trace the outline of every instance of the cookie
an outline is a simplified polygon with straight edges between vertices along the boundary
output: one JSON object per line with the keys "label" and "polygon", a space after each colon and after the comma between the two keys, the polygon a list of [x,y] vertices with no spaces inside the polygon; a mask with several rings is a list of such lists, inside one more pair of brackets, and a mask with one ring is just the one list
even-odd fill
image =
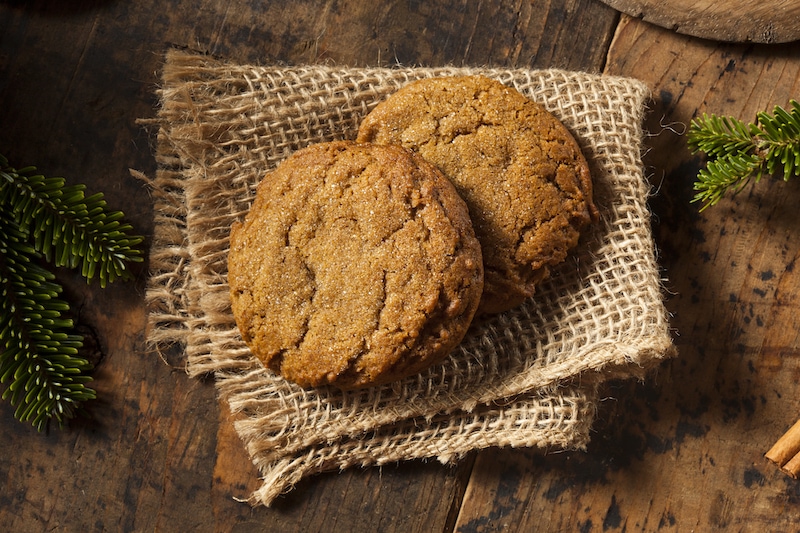
{"label": "cookie", "polygon": [[259,183],[256,198],[243,223],[233,224],[228,262],[228,279],[234,317],[245,342],[266,367],[303,386],[331,385],[349,389],[384,383],[408,376],[442,360],[463,339],[481,298],[483,279],[481,248],[475,236],[466,205],[440,171],[413,152],[397,146],[381,146],[343,141],[315,144],[294,153]]}
{"label": "cookie", "polygon": [[549,275],[550,268],[564,260],[596,213],[592,198],[592,183],[588,165],[576,141],[562,123],[542,107],[514,89],[482,76],[427,78],[408,84],[382,102],[364,118],[358,132],[357,141],[401,145],[417,152],[444,172],[467,203],[476,234],[483,248],[485,275],[484,293],[478,314],[495,313],[515,307],[533,294],[537,284]]}

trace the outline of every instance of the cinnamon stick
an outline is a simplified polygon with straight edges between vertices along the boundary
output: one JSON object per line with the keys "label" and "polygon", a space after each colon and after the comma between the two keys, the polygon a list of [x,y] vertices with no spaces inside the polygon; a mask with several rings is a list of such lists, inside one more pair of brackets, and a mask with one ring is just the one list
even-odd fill
{"label": "cinnamon stick", "polygon": [[800,476],[800,420],[798,420],[773,446],[766,454],[766,458],[776,464],[785,473],[796,479]]}

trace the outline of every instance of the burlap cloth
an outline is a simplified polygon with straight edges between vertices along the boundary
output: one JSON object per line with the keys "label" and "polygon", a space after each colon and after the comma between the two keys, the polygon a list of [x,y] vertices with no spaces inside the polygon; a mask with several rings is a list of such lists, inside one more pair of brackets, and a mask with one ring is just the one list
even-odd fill
{"label": "burlap cloth", "polygon": [[[150,312],[148,340],[160,353],[176,343],[184,351],[190,376],[213,374],[221,397],[230,404],[236,429],[263,478],[263,486],[250,497],[251,503],[267,505],[305,476],[323,471],[423,458],[451,462],[472,450],[493,447],[581,448],[586,444],[597,400],[597,386],[603,379],[642,375],[654,363],[673,354],[646,204],[648,193],[640,158],[643,116],[648,89],[636,80],[557,70],[518,70],[471,68],[349,68],[324,66],[272,67],[233,64],[198,55],[174,51],[167,54],[158,117],[157,174],[153,184],[156,217],[147,300]],[[226,266],[230,223],[246,214],[259,180],[292,152],[311,143],[354,137],[360,120],[382,99],[413,78],[480,72],[515,88],[553,112],[574,134],[591,165],[601,219],[570,257],[524,306],[473,326],[466,338],[444,363],[419,376],[379,388],[345,393],[332,389],[304,390],[264,370],[243,344],[230,311]]]}

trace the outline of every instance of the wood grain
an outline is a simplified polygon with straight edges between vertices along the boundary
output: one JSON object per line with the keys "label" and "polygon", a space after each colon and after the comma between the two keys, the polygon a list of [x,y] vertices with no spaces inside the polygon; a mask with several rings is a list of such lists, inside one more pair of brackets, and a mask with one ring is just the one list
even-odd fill
{"label": "wood grain", "polygon": [[[137,118],[153,116],[158,74],[166,47],[176,45],[243,61],[358,64],[551,64],[599,69],[606,51],[575,38],[577,26],[590,26],[602,44],[610,40],[617,14],[605,6],[583,0],[562,5],[491,2],[475,5],[459,2],[364,4],[360,2],[297,2],[288,7],[279,2],[200,2],[188,1],[123,3],[101,2],[0,2],[0,100],[4,109],[0,149],[19,166],[34,163],[47,175],[60,175],[105,193],[111,207],[123,209],[140,232],[152,232],[151,202],[146,189],[129,175],[128,168],[154,172],[150,133],[136,125]],[[371,530],[376,523],[385,531],[451,531],[472,464],[467,460],[454,469],[420,462],[313,478],[276,503],[274,510],[254,509],[240,502],[259,481],[230,425],[226,409],[217,404],[212,382],[187,379],[178,353],[169,355],[169,367],[144,348],[143,268],[136,283],[101,291],[62,271],[61,276],[72,299],[83,309],[81,321],[97,331],[105,356],[94,373],[100,400],[88,406],[93,418],[42,436],[13,420],[9,405],[0,406],[5,431],[0,438],[2,487],[0,521],[13,530],[247,530],[268,527],[286,531]],[[565,36],[577,45],[563,46]],[[496,26],[512,30],[495,33]]]}
{"label": "wood grain", "polygon": [[748,0],[729,0],[722,2],[710,0],[601,0],[606,4],[624,13],[677,32],[703,38],[721,41],[769,43],[782,43],[797,40],[800,36],[800,4],[791,0],[771,0],[760,2],[755,2]]}
{"label": "wood grain", "polygon": [[129,167],[153,174],[152,135],[135,120],[154,115],[158,75],[167,46],[180,46],[240,61],[364,65],[480,64],[571,68],[641,78],[653,87],[645,167],[654,184],[653,222],[681,356],[641,383],[609,383],[588,452],[542,454],[526,450],[487,450],[449,468],[423,461],[309,478],[267,510],[238,502],[260,483],[231,426],[230,413],[216,401],[213,381],[188,379],[180,352],[167,353],[163,361],[144,347],[144,267],[137,271],[137,281],[100,290],[65,271],[58,271],[81,322],[96,331],[102,353],[94,376],[100,399],[89,406],[92,418],[43,435],[13,420],[11,407],[0,403],[0,522],[11,531],[404,531],[796,531],[800,486],[762,458],[767,449],[797,419],[800,372],[796,207],[799,183],[767,180],[701,214],[691,202],[691,182],[702,161],[687,151],[682,133],[690,118],[703,111],[748,117],[798,95],[800,87],[800,45],[723,44],[679,34],[624,16],[593,0],[392,2],[367,4],[353,0],[230,3],[217,0],[28,2],[0,1],[0,150],[17,165],[36,164],[42,171],[104,191],[111,207],[123,209],[140,232],[152,232],[152,202],[146,189],[128,173]]}
{"label": "wood grain", "polygon": [[800,503],[800,486],[764,459],[765,451],[796,419],[800,404],[796,393],[800,374],[798,274],[795,267],[800,247],[795,210],[800,184],[767,180],[701,214],[692,202],[691,184],[702,161],[688,151],[682,132],[697,113],[732,114],[752,121],[757,111],[786,104],[800,89],[800,48],[796,44],[778,54],[773,47],[715,43],[693,39],[625,17],[617,30],[605,72],[648,80],[653,92],[646,163],[657,193],[652,202],[657,242],[666,275],[679,358],[666,364],[646,384],[628,383],[610,385],[588,453],[559,454],[541,458],[524,451],[491,451],[481,454],[476,461],[456,528],[458,532],[547,530],[616,531],[795,531],[798,513],[777,511]]}

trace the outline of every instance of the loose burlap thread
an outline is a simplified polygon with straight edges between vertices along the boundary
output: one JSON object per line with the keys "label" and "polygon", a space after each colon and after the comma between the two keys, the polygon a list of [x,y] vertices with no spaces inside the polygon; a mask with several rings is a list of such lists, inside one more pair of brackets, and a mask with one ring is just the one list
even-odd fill
{"label": "loose burlap thread", "polygon": [[[648,368],[674,353],[652,238],[640,154],[647,87],[637,80],[559,70],[467,68],[352,68],[325,66],[262,66],[237,64],[174,50],[167,54],[158,114],[157,174],[152,184],[155,198],[155,224],[147,298],[149,313],[148,340],[158,352],[175,343],[184,350],[190,376],[214,375],[220,396],[230,405],[236,429],[264,482],[250,498],[251,503],[268,505],[304,477],[319,472],[412,459],[435,458],[446,464],[473,450],[491,447],[581,448],[586,444],[596,404],[598,384],[608,378],[643,377]],[[230,225],[248,212],[258,182],[292,152],[313,143],[354,138],[361,119],[381,100],[414,78],[480,73],[512,86],[556,115],[576,137],[591,166],[600,221],[587,232],[578,247],[522,307],[474,324],[460,346],[442,363],[418,375],[381,387],[345,392],[331,388],[303,389],[268,372],[254,359],[241,338],[232,316],[226,278]]]}

